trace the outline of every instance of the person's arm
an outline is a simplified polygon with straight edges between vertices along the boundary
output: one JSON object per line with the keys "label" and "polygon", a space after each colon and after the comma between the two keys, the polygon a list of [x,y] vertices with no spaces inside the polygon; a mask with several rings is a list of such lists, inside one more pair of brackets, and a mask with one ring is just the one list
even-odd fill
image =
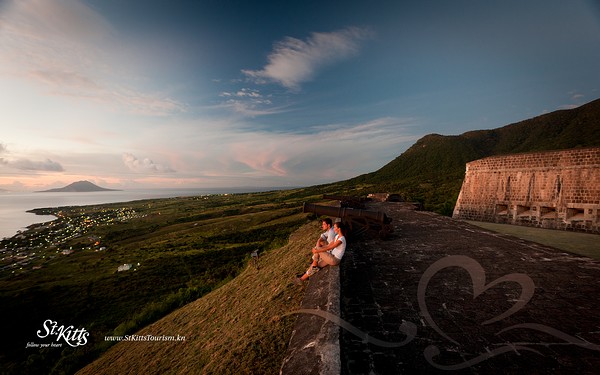
{"label": "person's arm", "polygon": [[325,245],[328,243],[327,239],[326,232],[322,234],[321,234],[316,242],[315,247],[316,248],[318,248],[322,246],[322,244],[326,244]]}
{"label": "person's arm", "polygon": [[326,246],[322,247],[316,247],[312,249],[312,252],[315,253],[328,251],[336,247],[342,243],[339,239],[331,243]]}

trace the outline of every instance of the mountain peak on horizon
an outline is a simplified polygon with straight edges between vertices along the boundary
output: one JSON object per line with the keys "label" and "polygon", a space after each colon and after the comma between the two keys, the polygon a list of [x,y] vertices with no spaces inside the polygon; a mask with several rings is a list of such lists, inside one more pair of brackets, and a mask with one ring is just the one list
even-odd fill
{"label": "mountain peak on horizon", "polygon": [[105,191],[117,191],[119,190],[103,188],[93,183],[88,181],[78,181],[70,184],[64,187],[40,191],[38,192],[84,192]]}

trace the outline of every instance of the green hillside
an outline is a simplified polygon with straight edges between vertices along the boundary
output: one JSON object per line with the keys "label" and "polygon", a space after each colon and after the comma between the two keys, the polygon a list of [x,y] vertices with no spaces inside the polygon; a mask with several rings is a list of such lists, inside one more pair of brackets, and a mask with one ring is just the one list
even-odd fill
{"label": "green hillside", "polygon": [[[22,234],[0,241],[0,304],[5,323],[2,333],[11,338],[0,342],[0,374],[71,374],[97,357],[115,343],[104,337],[129,335],[183,306],[219,288],[247,269],[253,251],[262,256],[286,244],[290,234],[307,222],[307,215],[301,212],[302,202],[319,198],[297,189],[259,193],[214,195],[146,200],[90,206],[80,206],[36,209],[36,213],[56,215],[57,219],[51,222],[35,225]],[[49,344],[36,334],[48,318],[59,325],[83,328],[90,334],[85,345],[73,348],[63,340],[53,341],[58,347],[26,347],[27,342]],[[306,264],[306,250],[310,245],[303,244],[304,253],[297,253],[302,262],[288,264],[287,279]],[[264,276],[273,275],[265,262]],[[290,281],[286,293],[294,290]],[[310,242],[317,236],[311,233]]]}
{"label": "green hillside", "polygon": [[365,193],[377,190],[400,193],[407,200],[423,202],[425,209],[449,215],[458,196],[467,162],[490,156],[527,152],[600,146],[600,99],[574,109],[561,110],[495,129],[472,131],[456,136],[447,136],[432,134],[425,136],[394,160],[375,172],[359,176],[339,184],[348,191],[353,189],[357,193]]}

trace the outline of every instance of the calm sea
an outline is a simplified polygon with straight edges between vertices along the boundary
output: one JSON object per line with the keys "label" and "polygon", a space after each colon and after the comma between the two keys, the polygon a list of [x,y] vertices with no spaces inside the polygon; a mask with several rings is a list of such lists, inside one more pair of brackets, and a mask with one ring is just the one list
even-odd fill
{"label": "calm sea", "polygon": [[57,207],[64,206],[79,206],[108,203],[125,202],[144,199],[163,198],[204,195],[209,194],[237,193],[275,190],[278,188],[221,188],[219,189],[168,189],[146,190],[105,191],[99,192],[61,193],[57,192],[51,193],[14,193],[0,192],[0,238],[10,237],[16,234],[18,230],[24,230],[28,225],[54,220],[55,216],[37,215],[25,211],[37,208]]}

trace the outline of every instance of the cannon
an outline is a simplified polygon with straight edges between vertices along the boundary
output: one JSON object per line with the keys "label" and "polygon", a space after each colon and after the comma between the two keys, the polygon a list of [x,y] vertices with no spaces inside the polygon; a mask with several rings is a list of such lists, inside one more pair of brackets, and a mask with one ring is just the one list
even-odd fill
{"label": "cannon", "polygon": [[369,198],[349,196],[324,195],[323,195],[323,199],[336,200],[340,202],[340,207],[345,207],[359,209],[365,209],[365,202],[370,201]]}
{"label": "cannon", "polygon": [[308,203],[304,203],[303,208],[303,213],[313,213],[317,215],[321,215],[339,218],[347,227],[352,236],[359,236],[366,232],[376,233],[380,238],[385,239],[394,231],[391,225],[392,219],[387,217],[385,213],[377,211],[373,211],[343,207],[324,206]]}

